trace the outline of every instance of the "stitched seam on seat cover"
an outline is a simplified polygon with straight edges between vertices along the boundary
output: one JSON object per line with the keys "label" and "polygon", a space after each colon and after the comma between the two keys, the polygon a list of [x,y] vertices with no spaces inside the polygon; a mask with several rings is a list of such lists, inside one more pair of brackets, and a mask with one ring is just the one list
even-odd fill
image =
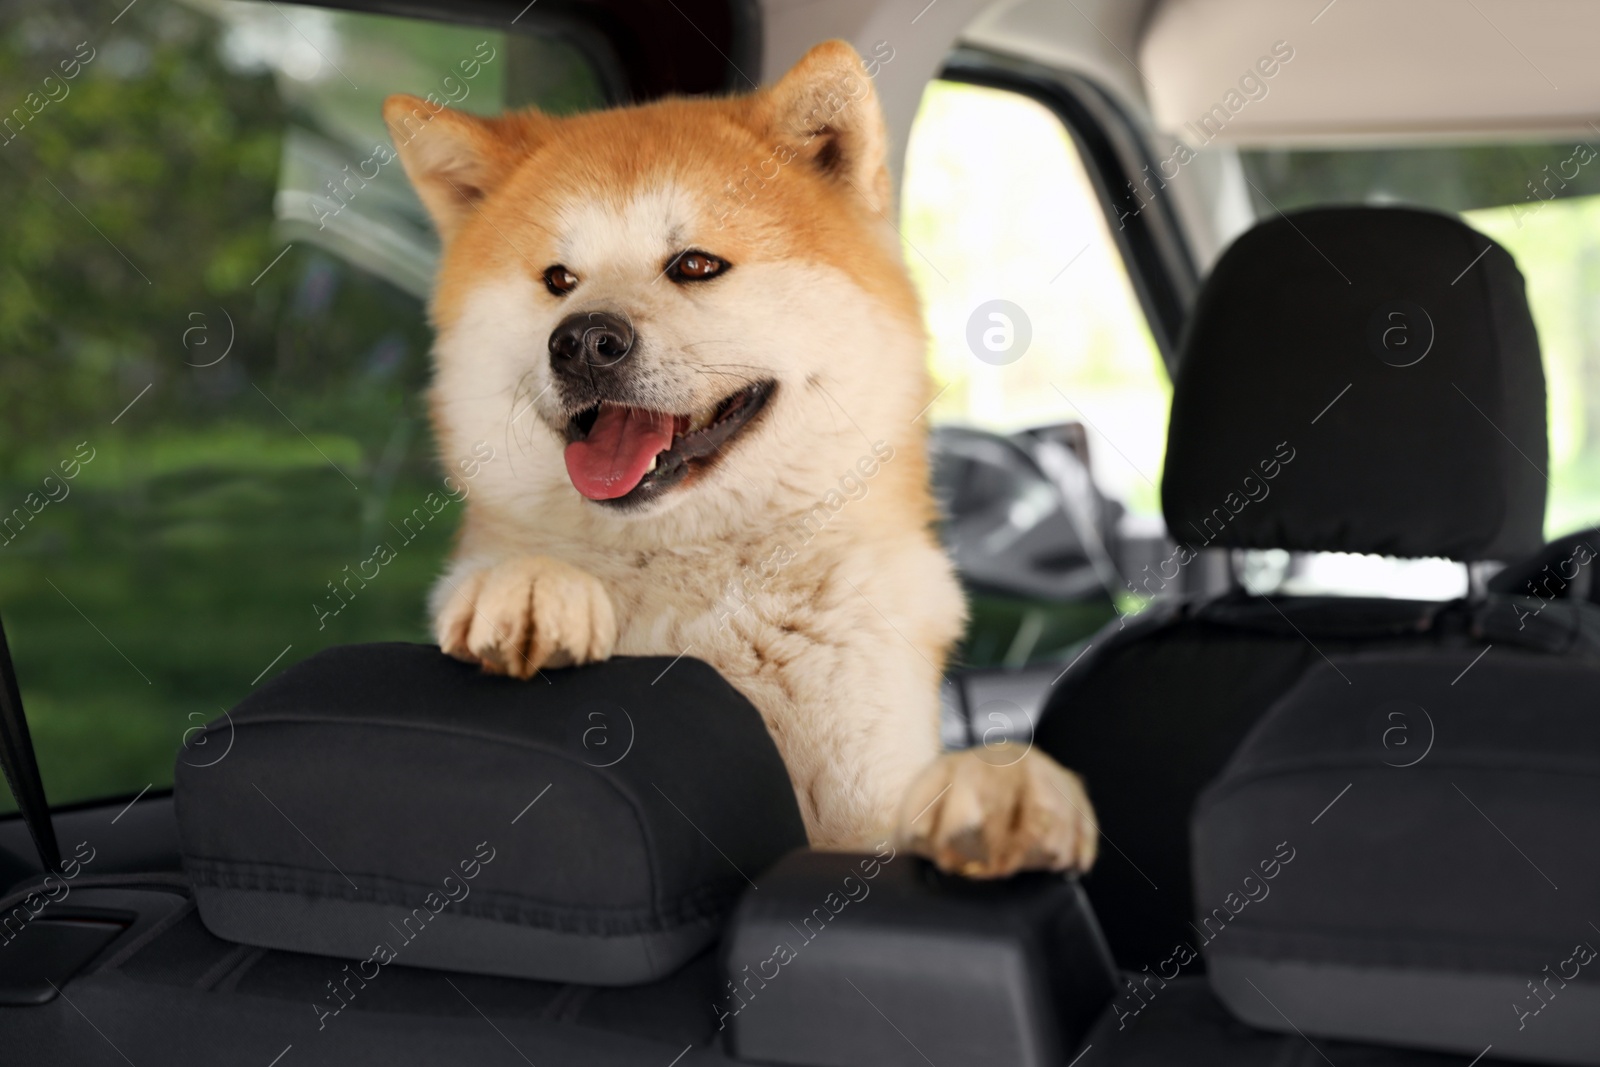
{"label": "stitched seam on seat cover", "polygon": [[[438,891],[434,886],[356,871],[354,875],[370,883],[380,883],[387,892],[369,890],[325,892],[325,887],[346,884],[328,872],[284,864],[191,856],[194,866],[191,872],[194,884],[211,887],[303,892],[357,902],[410,907],[420,906],[415,895]],[[670,922],[717,916],[719,902],[739,895],[731,878],[728,889],[701,888],[680,897],[669,910],[652,907],[600,909],[592,905],[579,909],[547,904],[514,894],[479,889],[475,895],[493,901],[487,905],[464,900],[450,906],[459,913],[512,913],[545,916],[568,915],[589,920],[598,914],[616,922]]]}
{"label": "stitched seam on seat cover", "polygon": [[[597,932],[611,934],[660,932],[724,917],[740,893],[731,880],[726,888],[702,887],[679,897],[667,906],[602,910],[590,905],[580,910],[554,906],[505,892],[477,889],[467,898],[449,906],[456,913],[510,923],[575,932]],[[437,886],[410,882],[389,876],[357,871],[352,874],[375,888],[350,891],[343,879],[330,872],[284,864],[194,856],[185,857],[193,884],[210,888],[277,892],[382,906],[417,907],[419,895],[437,891]]]}

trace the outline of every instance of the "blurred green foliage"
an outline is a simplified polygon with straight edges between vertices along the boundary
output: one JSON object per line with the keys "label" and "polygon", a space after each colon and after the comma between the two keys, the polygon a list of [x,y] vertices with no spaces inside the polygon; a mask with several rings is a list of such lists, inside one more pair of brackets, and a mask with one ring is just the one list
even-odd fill
{"label": "blurred green foliage", "polygon": [[[286,127],[294,123],[341,143],[384,136],[377,109],[388,91],[429,92],[486,36],[502,51],[466,106],[498,110],[510,53],[546,60],[543,86],[556,110],[596,103],[600,83],[576,51],[539,40],[401,19],[209,0],[142,2],[124,12],[75,0],[0,0],[0,122],[18,106],[0,149],[0,516],[0,602],[50,799],[55,805],[167,785],[185,730],[218,715],[269,674],[334,643],[427,639],[424,600],[461,510],[454,502],[410,543],[393,526],[442,483],[422,408],[430,337],[420,300],[298,238],[290,249],[273,224]],[[343,611],[320,626],[315,604],[382,541],[397,555]],[[394,166],[377,178],[405,197],[403,172]],[[60,463],[92,451],[93,458],[64,480]],[[59,63],[90,56],[69,81]]]}

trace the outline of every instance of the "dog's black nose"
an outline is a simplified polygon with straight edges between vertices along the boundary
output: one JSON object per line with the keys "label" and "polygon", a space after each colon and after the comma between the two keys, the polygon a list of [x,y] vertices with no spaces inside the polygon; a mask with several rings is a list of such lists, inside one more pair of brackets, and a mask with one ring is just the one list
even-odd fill
{"label": "dog's black nose", "polygon": [[634,344],[634,331],[626,319],[615,313],[603,311],[578,312],[563,320],[550,335],[549,346],[553,365],[558,369],[577,369],[579,365],[604,368],[614,365],[627,356]]}

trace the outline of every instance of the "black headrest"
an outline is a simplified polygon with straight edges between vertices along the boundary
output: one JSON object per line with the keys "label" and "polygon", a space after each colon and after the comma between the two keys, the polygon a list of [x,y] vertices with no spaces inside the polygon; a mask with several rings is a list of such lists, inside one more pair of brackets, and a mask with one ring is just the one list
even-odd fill
{"label": "black headrest", "polygon": [[[593,985],[623,985],[658,980],[711,943],[751,878],[807,839],[788,774],[758,711],[711,667],[689,657],[620,657],[586,667],[544,671],[532,682],[487,675],[428,646],[393,643],[328,649],[280,673],[189,742],[176,767],[175,797],[184,864],[203,924],[218,937],[246,944],[360,960],[365,982],[389,963]],[[328,998],[317,1014],[338,1013],[343,1001]],[[330,966],[331,987],[349,979]]]}
{"label": "black headrest", "polygon": [[1400,208],[1340,207],[1302,212],[1262,222],[1235,242],[1219,260],[1200,293],[1183,342],[1173,401],[1162,495],[1171,536],[1192,546],[1279,548],[1466,560],[1512,558],[1541,546],[1547,463],[1545,386],[1537,338],[1516,262],[1501,246],[1451,216]]}

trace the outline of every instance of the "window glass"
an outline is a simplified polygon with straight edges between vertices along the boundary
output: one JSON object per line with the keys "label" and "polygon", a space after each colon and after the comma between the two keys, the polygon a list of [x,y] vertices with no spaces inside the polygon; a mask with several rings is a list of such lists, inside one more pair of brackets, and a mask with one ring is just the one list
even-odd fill
{"label": "window glass", "polygon": [[504,448],[497,440],[443,468],[435,459],[421,402],[430,338],[421,301],[437,249],[378,118],[383,97],[401,90],[485,113],[528,101],[561,112],[605,103],[603,70],[579,42],[544,30],[531,12],[510,32],[295,6],[198,0],[97,8],[18,0],[0,31],[0,287],[0,603],[50,800],[58,804],[167,786],[186,731],[230,707],[268,676],[330,644],[427,638],[423,604],[477,467]]}
{"label": "window glass", "polygon": [[1274,212],[1266,197],[1284,211],[1331,202],[1409,203],[1458,213],[1473,226],[1501,243],[1512,253],[1526,279],[1529,300],[1540,337],[1547,384],[1550,445],[1550,489],[1545,532],[1552,537],[1600,523],[1600,307],[1595,300],[1600,281],[1600,141],[1558,143],[1376,148],[1335,150],[1280,149],[1240,152],[1246,174],[1261,192],[1252,194],[1261,218]]}
{"label": "window glass", "polygon": [[[1134,599],[1118,570],[1120,549],[1134,537],[1160,537],[1159,486],[1170,392],[1163,366],[1077,146],[1057,116],[1038,102],[1013,92],[938,81],[928,87],[910,136],[901,191],[903,251],[924,304],[936,394],[926,417],[937,428],[935,480],[945,511],[944,538],[967,587],[972,621],[955,661],[967,667],[1013,667],[1061,658]],[[1076,464],[1087,453],[1093,486]]]}
{"label": "window glass", "polygon": [[902,190],[904,253],[924,303],[938,396],[930,412],[931,419],[1003,431],[1068,420],[1086,423],[1096,482],[1137,514],[1159,516],[1158,492],[1171,387],[1099,202],[1076,146],[1059,119],[1039,102],[1012,92],[936,80],[926,91],[909,140]]}

